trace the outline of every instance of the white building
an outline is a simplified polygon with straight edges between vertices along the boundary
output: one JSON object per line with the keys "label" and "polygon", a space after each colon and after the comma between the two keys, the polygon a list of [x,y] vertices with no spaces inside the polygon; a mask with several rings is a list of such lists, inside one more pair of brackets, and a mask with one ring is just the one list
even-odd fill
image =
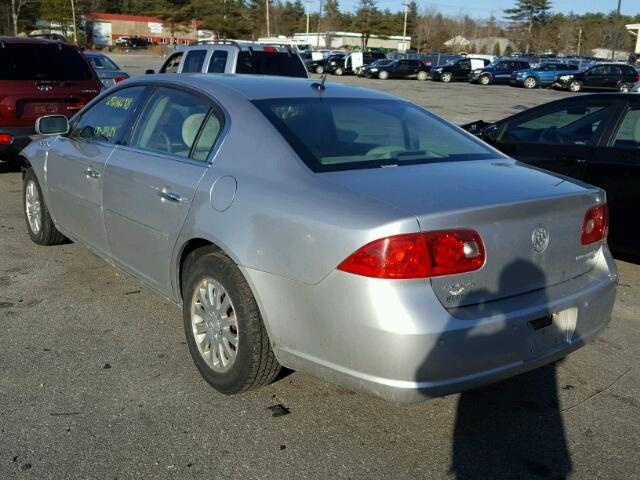
{"label": "white building", "polygon": [[[346,32],[327,32],[323,33],[295,33],[292,38],[295,43],[308,44],[315,48],[325,48],[340,49],[344,48],[355,49],[361,49],[363,45],[362,33]],[[367,48],[379,48],[391,50],[405,50],[410,49],[411,37],[395,36],[382,36],[373,34],[368,37]]]}

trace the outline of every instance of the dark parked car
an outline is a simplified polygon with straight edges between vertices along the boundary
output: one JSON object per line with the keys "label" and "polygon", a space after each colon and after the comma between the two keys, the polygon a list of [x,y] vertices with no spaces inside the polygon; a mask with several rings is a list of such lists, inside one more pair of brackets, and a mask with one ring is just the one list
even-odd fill
{"label": "dark parked car", "polygon": [[[360,66],[365,66],[370,64],[377,60],[386,58],[386,54],[379,52],[356,52],[345,56],[343,60],[338,60],[335,65],[331,64],[329,66],[330,73],[339,76],[351,74],[355,74],[355,69]],[[362,60],[361,65],[358,65],[357,57],[362,54]]]}
{"label": "dark parked car", "polygon": [[560,88],[566,89],[572,92],[578,92],[584,89],[596,89],[617,90],[622,92],[626,92],[630,91],[633,84],[640,79],[640,74],[630,65],[615,63],[602,64],[598,64],[574,74],[566,74],[558,76],[554,85]]}
{"label": "dark parked car", "polygon": [[103,86],[89,62],[76,46],[60,42],[30,38],[0,37],[0,117],[0,159],[9,160],[30,142],[30,136],[35,133],[34,125],[37,118],[46,115],[63,115],[71,117],[102,90]]}
{"label": "dark parked car", "polygon": [[310,58],[304,60],[306,67],[308,71],[313,73],[322,74],[331,69],[331,67],[336,65],[344,60],[346,54],[333,54],[321,59],[314,60]]}
{"label": "dark parked car", "polygon": [[378,78],[382,80],[390,78],[394,78],[417,79],[422,81],[427,79],[429,74],[430,68],[418,60],[403,59],[399,60],[380,60],[370,65],[363,68],[363,76],[370,78]]}
{"label": "dark parked car", "polygon": [[520,70],[531,69],[530,65],[528,61],[517,59],[503,59],[501,60],[496,60],[483,68],[475,69],[470,73],[468,78],[471,83],[478,83],[481,85],[487,85],[495,83],[507,83],[510,81],[512,73]]}
{"label": "dark parked car", "polygon": [[454,61],[431,69],[431,76],[433,80],[440,81],[447,83],[453,81],[467,81],[472,70],[482,68],[490,63],[489,59],[479,58],[470,58],[466,57]]}
{"label": "dark parked car", "polygon": [[129,75],[119,67],[108,57],[104,54],[92,52],[85,52],[85,56],[89,59],[104,86],[108,88],[130,77]]}
{"label": "dark parked car", "polygon": [[640,256],[640,225],[637,206],[640,202],[640,106],[640,95],[620,94],[592,94],[567,98],[533,108],[491,124],[476,122],[463,126],[503,152],[523,162],[575,178],[605,189],[611,213],[611,229],[609,240],[613,249],[636,256]]}

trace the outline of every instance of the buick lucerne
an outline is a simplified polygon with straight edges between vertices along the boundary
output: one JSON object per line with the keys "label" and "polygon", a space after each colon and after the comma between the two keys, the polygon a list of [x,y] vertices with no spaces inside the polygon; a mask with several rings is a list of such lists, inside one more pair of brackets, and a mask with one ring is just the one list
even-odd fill
{"label": "buick lucerne", "polygon": [[42,135],[25,149],[24,200],[26,223],[32,240],[44,246],[72,239],[182,308],[188,348],[201,375],[217,390],[229,394],[272,382],[282,366],[316,375],[354,390],[368,392],[402,404],[456,392],[511,376],[563,358],[605,328],[611,316],[618,276],[606,242],[608,223],[606,197],[602,190],[519,163],[421,107],[382,92],[303,79],[222,75],[164,75],[126,80],[97,97],[70,121],[60,116],[40,117],[35,128]]}

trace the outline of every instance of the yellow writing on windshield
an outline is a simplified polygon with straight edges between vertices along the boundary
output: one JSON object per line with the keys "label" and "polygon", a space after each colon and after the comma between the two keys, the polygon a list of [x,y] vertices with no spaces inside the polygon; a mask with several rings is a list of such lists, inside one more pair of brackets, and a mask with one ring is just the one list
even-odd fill
{"label": "yellow writing on windshield", "polygon": [[112,108],[128,110],[134,102],[134,98],[128,97],[123,97],[114,95],[105,103]]}
{"label": "yellow writing on windshield", "polygon": [[108,139],[115,138],[117,131],[117,127],[113,126],[96,126],[94,130],[94,136],[96,137],[100,137],[100,136],[104,137]]}

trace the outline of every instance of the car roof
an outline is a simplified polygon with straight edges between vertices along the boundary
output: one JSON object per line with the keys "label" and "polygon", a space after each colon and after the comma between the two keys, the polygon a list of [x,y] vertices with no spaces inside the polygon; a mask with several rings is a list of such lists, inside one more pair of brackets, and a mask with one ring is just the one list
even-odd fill
{"label": "car roof", "polygon": [[0,36],[0,43],[15,44],[28,44],[51,45],[61,45],[67,47],[74,48],[80,50],[77,46],[72,44],[66,43],[56,40],[52,40],[43,38],[31,37]]}
{"label": "car roof", "polygon": [[222,89],[250,100],[277,98],[297,98],[302,97],[317,98],[319,94],[323,97],[386,99],[398,100],[398,97],[380,91],[368,89],[347,84],[329,82],[324,84],[324,90],[319,91],[317,87],[319,80],[279,76],[246,75],[242,74],[155,74],[141,76],[127,81],[127,84],[151,82],[155,82],[188,86],[198,89],[213,96]]}

